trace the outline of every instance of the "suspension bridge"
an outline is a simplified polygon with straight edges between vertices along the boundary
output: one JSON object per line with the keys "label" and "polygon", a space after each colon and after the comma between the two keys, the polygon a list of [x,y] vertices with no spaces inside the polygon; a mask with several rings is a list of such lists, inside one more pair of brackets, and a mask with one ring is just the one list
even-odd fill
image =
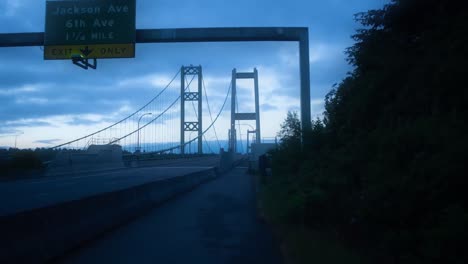
{"label": "suspension bridge", "polygon": [[[233,158],[235,153],[262,151],[266,149],[244,149],[240,121],[255,121],[255,127],[247,131],[247,142],[261,143],[258,72],[238,72],[234,68],[231,81],[226,83],[224,98],[220,107],[213,108],[209,100],[201,66],[183,66],[174,75],[170,82],[141,107],[110,125],[92,133],[62,143],[52,148],[68,158],[64,160],[72,169],[78,160],[85,166],[92,159],[101,164],[100,154],[104,153],[121,160],[129,159],[157,161],[149,166],[127,166],[99,171],[76,171],[66,174],[0,183],[0,199],[5,202],[0,204],[0,263],[46,263],[100,236],[105,232],[120,227],[158,205],[176,196],[180,196],[201,184],[217,178],[224,169],[227,175],[205,185],[205,190],[186,200],[183,205],[174,203],[177,208],[168,210],[181,213],[168,217],[172,220],[160,225],[152,218],[149,222],[151,227],[160,226],[162,234],[172,226],[187,235],[185,227],[178,225],[179,220],[200,219],[210,215],[210,220],[203,226],[187,224],[195,227],[188,241],[205,241],[210,243],[201,249],[212,256],[211,234],[215,234],[215,242],[223,248],[232,248],[232,234],[243,234],[253,226],[259,226],[245,221],[256,217],[248,207],[243,217],[236,213],[234,218],[230,218],[232,226],[220,226],[211,213],[207,215],[206,208],[221,218],[220,223],[225,223],[225,216],[233,216],[232,211],[239,211],[238,207],[251,203],[255,188],[249,175],[245,174],[245,163],[231,172],[226,172],[237,164]],[[301,113],[302,127],[304,131],[310,130],[310,106],[309,45],[308,28],[210,28],[188,29],[136,29],[134,43],[215,42],[240,41],[297,41],[299,50]],[[0,47],[44,46],[47,34],[41,33],[12,33],[0,34]],[[240,112],[237,101],[237,79],[254,79],[255,111],[250,113]],[[177,234],[172,231],[168,237],[157,234],[143,239],[145,245],[154,247],[144,253],[166,252],[179,243],[180,237],[175,236],[176,243],[167,243],[167,238]],[[213,153],[219,153],[214,159],[193,156],[186,160],[178,160],[171,164],[166,162],[155,164],[160,161],[157,156]],[[96,59],[91,57],[95,64],[88,63],[88,58],[71,56],[73,63],[84,68],[96,68]],[[254,240],[249,236],[241,235],[235,241],[251,241],[253,246],[262,245],[264,241]],[[229,128],[219,126],[219,120],[227,115],[230,120]],[[115,246],[111,251],[99,250],[106,257],[116,255]],[[147,234],[146,227],[144,232],[131,231],[133,237]],[[152,262],[165,258],[150,255]],[[218,139],[221,134],[228,135],[228,141]],[[224,241],[219,240],[217,235],[227,234]],[[125,244],[133,243],[124,235]],[[254,238],[258,238],[258,232],[253,229]],[[239,232],[238,227],[244,223],[243,231]],[[232,254],[228,253],[225,259],[231,259]],[[162,239],[162,245],[153,239]],[[133,259],[141,255],[130,254]],[[177,255],[185,255],[184,250]],[[115,149],[118,155],[111,154]]]}
{"label": "suspension bridge", "polygon": [[[219,153],[220,149],[243,152],[249,148],[244,148],[240,125],[240,120],[259,120],[257,69],[252,73],[235,73],[230,83],[226,84],[224,99],[219,109],[213,109],[210,103],[201,66],[182,66],[174,75],[168,84],[141,107],[132,113],[110,125],[87,135],[63,143],[52,148],[64,151],[71,150],[85,150],[92,145],[121,145],[124,155],[184,154],[188,153],[207,154]],[[233,87],[237,78],[253,78],[256,84],[256,113],[234,113],[239,109]],[[232,112],[227,114],[232,117],[228,141],[219,139],[216,123],[222,115],[226,113],[230,106]],[[251,132],[252,138],[243,138],[253,144],[261,134]],[[208,113],[209,120],[203,120],[203,113],[205,109]],[[196,144],[196,148],[192,148],[192,144]]]}

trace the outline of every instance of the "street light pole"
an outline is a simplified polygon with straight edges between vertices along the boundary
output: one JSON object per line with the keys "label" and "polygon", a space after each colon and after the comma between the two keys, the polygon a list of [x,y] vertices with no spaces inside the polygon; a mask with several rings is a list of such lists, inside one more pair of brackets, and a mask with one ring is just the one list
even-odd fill
{"label": "street light pole", "polygon": [[18,136],[22,135],[23,134],[25,133],[21,131],[15,135],[15,144],[14,145],[16,150],[17,146],[17,140]]}
{"label": "street light pole", "polygon": [[[251,128],[252,130],[253,131],[247,130],[247,154],[249,154],[249,149],[250,151],[251,147],[249,144],[250,142],[249,137],[251,133],[252,133],[256,134],[256,130],[252,125],[244,123],[238,125],[243,126],[247,126]],[[251,143],[255,143],[257,142],[253,142]]]}
{"label": "street light pole", "polygon": [[139,154],[141,150],[140,145],[140,122],[143,117],[147,115],[152,115],[152,113],[146,113],[142,115],[141,115],[138,121],[138,127],[137,132],[138,130],[137,137],[137,144],[138,152]]}

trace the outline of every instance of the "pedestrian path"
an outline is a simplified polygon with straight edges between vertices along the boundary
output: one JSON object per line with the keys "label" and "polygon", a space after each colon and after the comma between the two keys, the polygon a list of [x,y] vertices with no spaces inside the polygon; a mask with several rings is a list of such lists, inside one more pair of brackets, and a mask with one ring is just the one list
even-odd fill
{"label": "pedestrian path", "polygon": [[251,175],[247,174],[245,168],[235,168],[230,172],[211,182],[202,185],[194,190],[163,205],[153,210],[144,216],[114,231],[70,254],[61,260],[62,263],[201,263],[207,264],[240,263],[244,264],[253,263],[282,263],[279,247],[273,238],[271,233],[262,221],[257,218],[254,186]]}

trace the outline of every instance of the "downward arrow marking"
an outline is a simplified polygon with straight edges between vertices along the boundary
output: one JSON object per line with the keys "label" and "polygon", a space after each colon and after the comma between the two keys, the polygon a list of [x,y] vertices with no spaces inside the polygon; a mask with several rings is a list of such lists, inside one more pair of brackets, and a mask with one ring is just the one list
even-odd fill
{"label": "downward arrow marking", "polygon": [[88,55],[89,55],[93,52],[92,48],[91,51],[87,45],[85,49],[80,49],[81,53],[86,57],[88,57]]}

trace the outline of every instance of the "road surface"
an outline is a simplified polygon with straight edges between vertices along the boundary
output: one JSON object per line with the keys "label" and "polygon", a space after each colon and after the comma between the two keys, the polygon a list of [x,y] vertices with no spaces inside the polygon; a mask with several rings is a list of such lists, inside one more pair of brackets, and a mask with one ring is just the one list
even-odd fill
{"label": "road surface", "polygon": [[279,248],[265,224],[258,219],[256,209],[254,185],[250,175],[245,173],[246,168],[237,168],[232,171],[211,182],[202,185],[191,192],[164,204],[145,215],[124,226],[93,241],[59,259],[57,263],[179,263],[183,264],[190,263],[218,264],[231,263],[254,264],[265,263],[272,264],[283,263]]}
{"label": "road surface", "polygon": [[156,162],[153,167],[134,168],[109,171],[104,171],[92,173],[88,172],[86,173],[56,177],[5,182],[0,182],[0,216],[8,215],[36,208],[40,208],[63,202],[74,200],[102,193],[125,189],[134,186],[162,179],[179,176],[199,171],[210,169],[218,164],[217,156],[208,158],[194,158],[193,160],[163,161]]}

